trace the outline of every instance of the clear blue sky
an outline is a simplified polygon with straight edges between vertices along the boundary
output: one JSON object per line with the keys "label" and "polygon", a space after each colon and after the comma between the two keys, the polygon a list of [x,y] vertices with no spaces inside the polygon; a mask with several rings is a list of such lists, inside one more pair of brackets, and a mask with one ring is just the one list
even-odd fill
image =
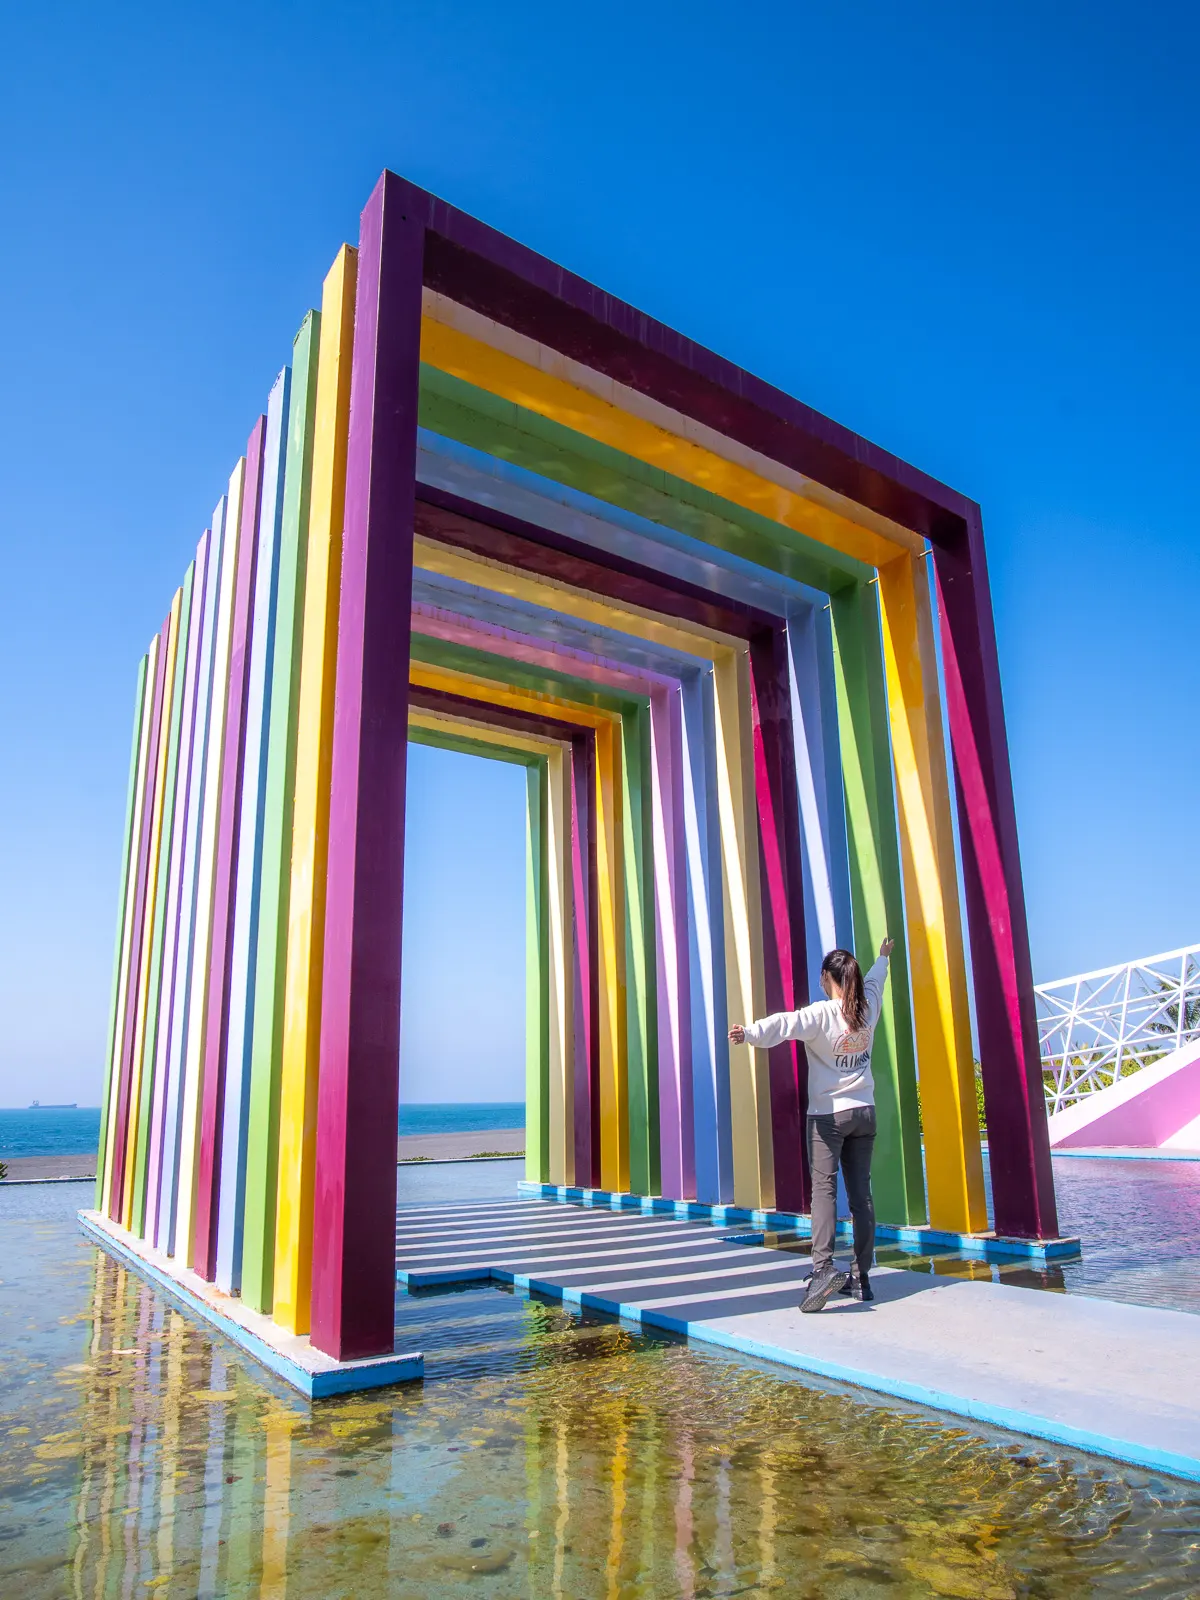
{"label": "clear blue sky", "polygon": [[[89,6],[48,3],[9,11],[0,66],[0,302],[6,314],[0,382],[0,1104],[97,1097],[107,1004],[134,671],[329,263],[388,164],[973,495],[985,510],[1037,978],[1049,978],[1200,939],[1195,688],[1198,394],[1196,11],[1184,4],[798,4],[430,5]],[[412,760],[410,909],[423,928],[408,944],[404,1093],[418,1099],[520,1095],[522,799],[517,771],[418,751]]]}

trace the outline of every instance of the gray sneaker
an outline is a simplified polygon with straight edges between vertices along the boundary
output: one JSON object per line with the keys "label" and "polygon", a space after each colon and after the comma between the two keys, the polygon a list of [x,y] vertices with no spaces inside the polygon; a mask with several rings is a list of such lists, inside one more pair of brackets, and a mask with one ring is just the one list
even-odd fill
{"label": "gray sneaker", "polygon": [[875,1297],[870,1285],[868,1274],[862,1274],[854,1271],[847,1277],[846,1284],[837,1292],[863,1302],[872,1302]]}
{"label": "gray sneaker", "polygon": [[802,1313],[814,1313],[822,1310],[830,1297],[846,1283],[847,1274],[832,1263],[814,1274],[809,1281],[805,1298],[799,1307]]}

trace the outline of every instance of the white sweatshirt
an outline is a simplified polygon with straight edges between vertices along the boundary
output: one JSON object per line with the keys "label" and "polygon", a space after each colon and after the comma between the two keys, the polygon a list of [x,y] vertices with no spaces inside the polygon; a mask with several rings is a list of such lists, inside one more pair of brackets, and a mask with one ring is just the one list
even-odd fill
{"label": "white sweatshirt", "polygon": [[808,1061],[808,1114],[819,1115],[874,1104],[874,1087],[871,1069],[871,1045],[880,1014],[888,966],[887,957],[881,956],[864,976],[867,1023],[861,1030],[849,1030],[838,1001],[825,999],[794,1012],[775,1014],[745,1026],[746,1044],[766,1050],[790,1039],[805,1043]]}

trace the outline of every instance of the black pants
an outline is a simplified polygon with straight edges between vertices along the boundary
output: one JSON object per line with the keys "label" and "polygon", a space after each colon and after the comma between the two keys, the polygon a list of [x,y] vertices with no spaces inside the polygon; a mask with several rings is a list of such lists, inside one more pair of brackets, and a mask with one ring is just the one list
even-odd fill
{"label": "black pants", "polygon": [[811,1177],[812,1267],[815,1274],[833,1261],[837,1216],[837,1176],[839,1164],[843,1173],[853,1221],[854,1257],[860,1272],[869,1272],[873,1262],[875,1226],[870,1170],[876,1127],[875,1108],[870,1106],[808,1117],[808,1134]]}

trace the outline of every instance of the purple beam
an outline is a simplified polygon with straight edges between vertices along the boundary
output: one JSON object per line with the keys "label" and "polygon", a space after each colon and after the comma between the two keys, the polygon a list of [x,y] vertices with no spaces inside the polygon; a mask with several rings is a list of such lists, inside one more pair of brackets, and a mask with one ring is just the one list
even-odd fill
{"label": "purple beam", "polygon": [[981,523],[977,510],[955,548],[934,547],[949,726],[955,769],[961,847],[993,1193],[994,1227],[1002,1235],[1037,1238],[1056,1237],[1058,1228],[1010,765],[1002,706],[1000,676]]}
{"label": "purple beam", "polygon": [[118,1091],[108,1212],[111,1220],[122,1221],[124,1175],[127,1153],[127,1129],[136,1015],[142,975],[140,966],[147,893],[147,883],[152,830],[151,821],[157,774],[157,751],[160,731],[169,631],[169,618],[161,630],[154,683],[141,816],[141,832],[138,850]]}
{"label": "purple beam", "polygon": [[[757,631],[750,641],[750,667],[764,941],[765,997],[768,1013],[796,1010],[805,992],[807,977],[803,873],[787,640],[781,628]],[[803,1045],[792,1041],[768,1052],[768,1063],[777,1208],[805,1212],[809,1209],[810,1186],[805,1131],[807,1106],[807,1060]]]}
{"label": "purple beam", "polygon": [[690,416],[865,506],[937,542],[961,524],[972,504],[966,498],[780,390],[390,171],[381,178],[411,221],[425,225],[425,285]]}
{"label": "purple beam", "polygon": [[548,716],[523,711],[424,686],[410,685],[410,705],[461,716],[518,732],[547,736],[569,742],[571,748],[572,864],[575,923],[573,946],[574,1041],[573,1046],[573,1119],[575,1183],[595,1187],[600,1183],[599,1057],[598,1008],[597,841],[595,811],[595,730]]}
{"label": "purple beam", "polygon": [[225,1073],[227,1056],[227,1031],[237,873],[236,843],[239,837],[252,604],[256,564],[257,530],[261,500],[266,417],[260,416],[247,443],[245,480],[237,542],[238,564],[235,579],[224,745],[219,806],[203,1072],[199,1154],[197,1166],[192,1268],[208,1282],[215,1278]]}
{"label": "purple beam", "polygon": [[577,838],[582,827],[587,826],[588,852],[574,852],[573,861],[575,907],[585,907],[586,935],[575,940],[576,1032],[575,1120],[574,1127],[576,1184],[599,1187],[601,1183],[601,1148],[599,1035],[598,890],[595,811],[596,793],[596,755],[594,735],[582,742],[583,760],[573,764],[572,801],[572,829]]}
{"label": "purple beam", "polygon": [[404,196],[385,174],[362,212],[353,354],[332,766],[316,1150],[311,1339],[315,1347],[341,1360],[391,1352],[394,1342],[396,1179],[402,906],[414,500],[424,231],[417,217],[405,214]]}

